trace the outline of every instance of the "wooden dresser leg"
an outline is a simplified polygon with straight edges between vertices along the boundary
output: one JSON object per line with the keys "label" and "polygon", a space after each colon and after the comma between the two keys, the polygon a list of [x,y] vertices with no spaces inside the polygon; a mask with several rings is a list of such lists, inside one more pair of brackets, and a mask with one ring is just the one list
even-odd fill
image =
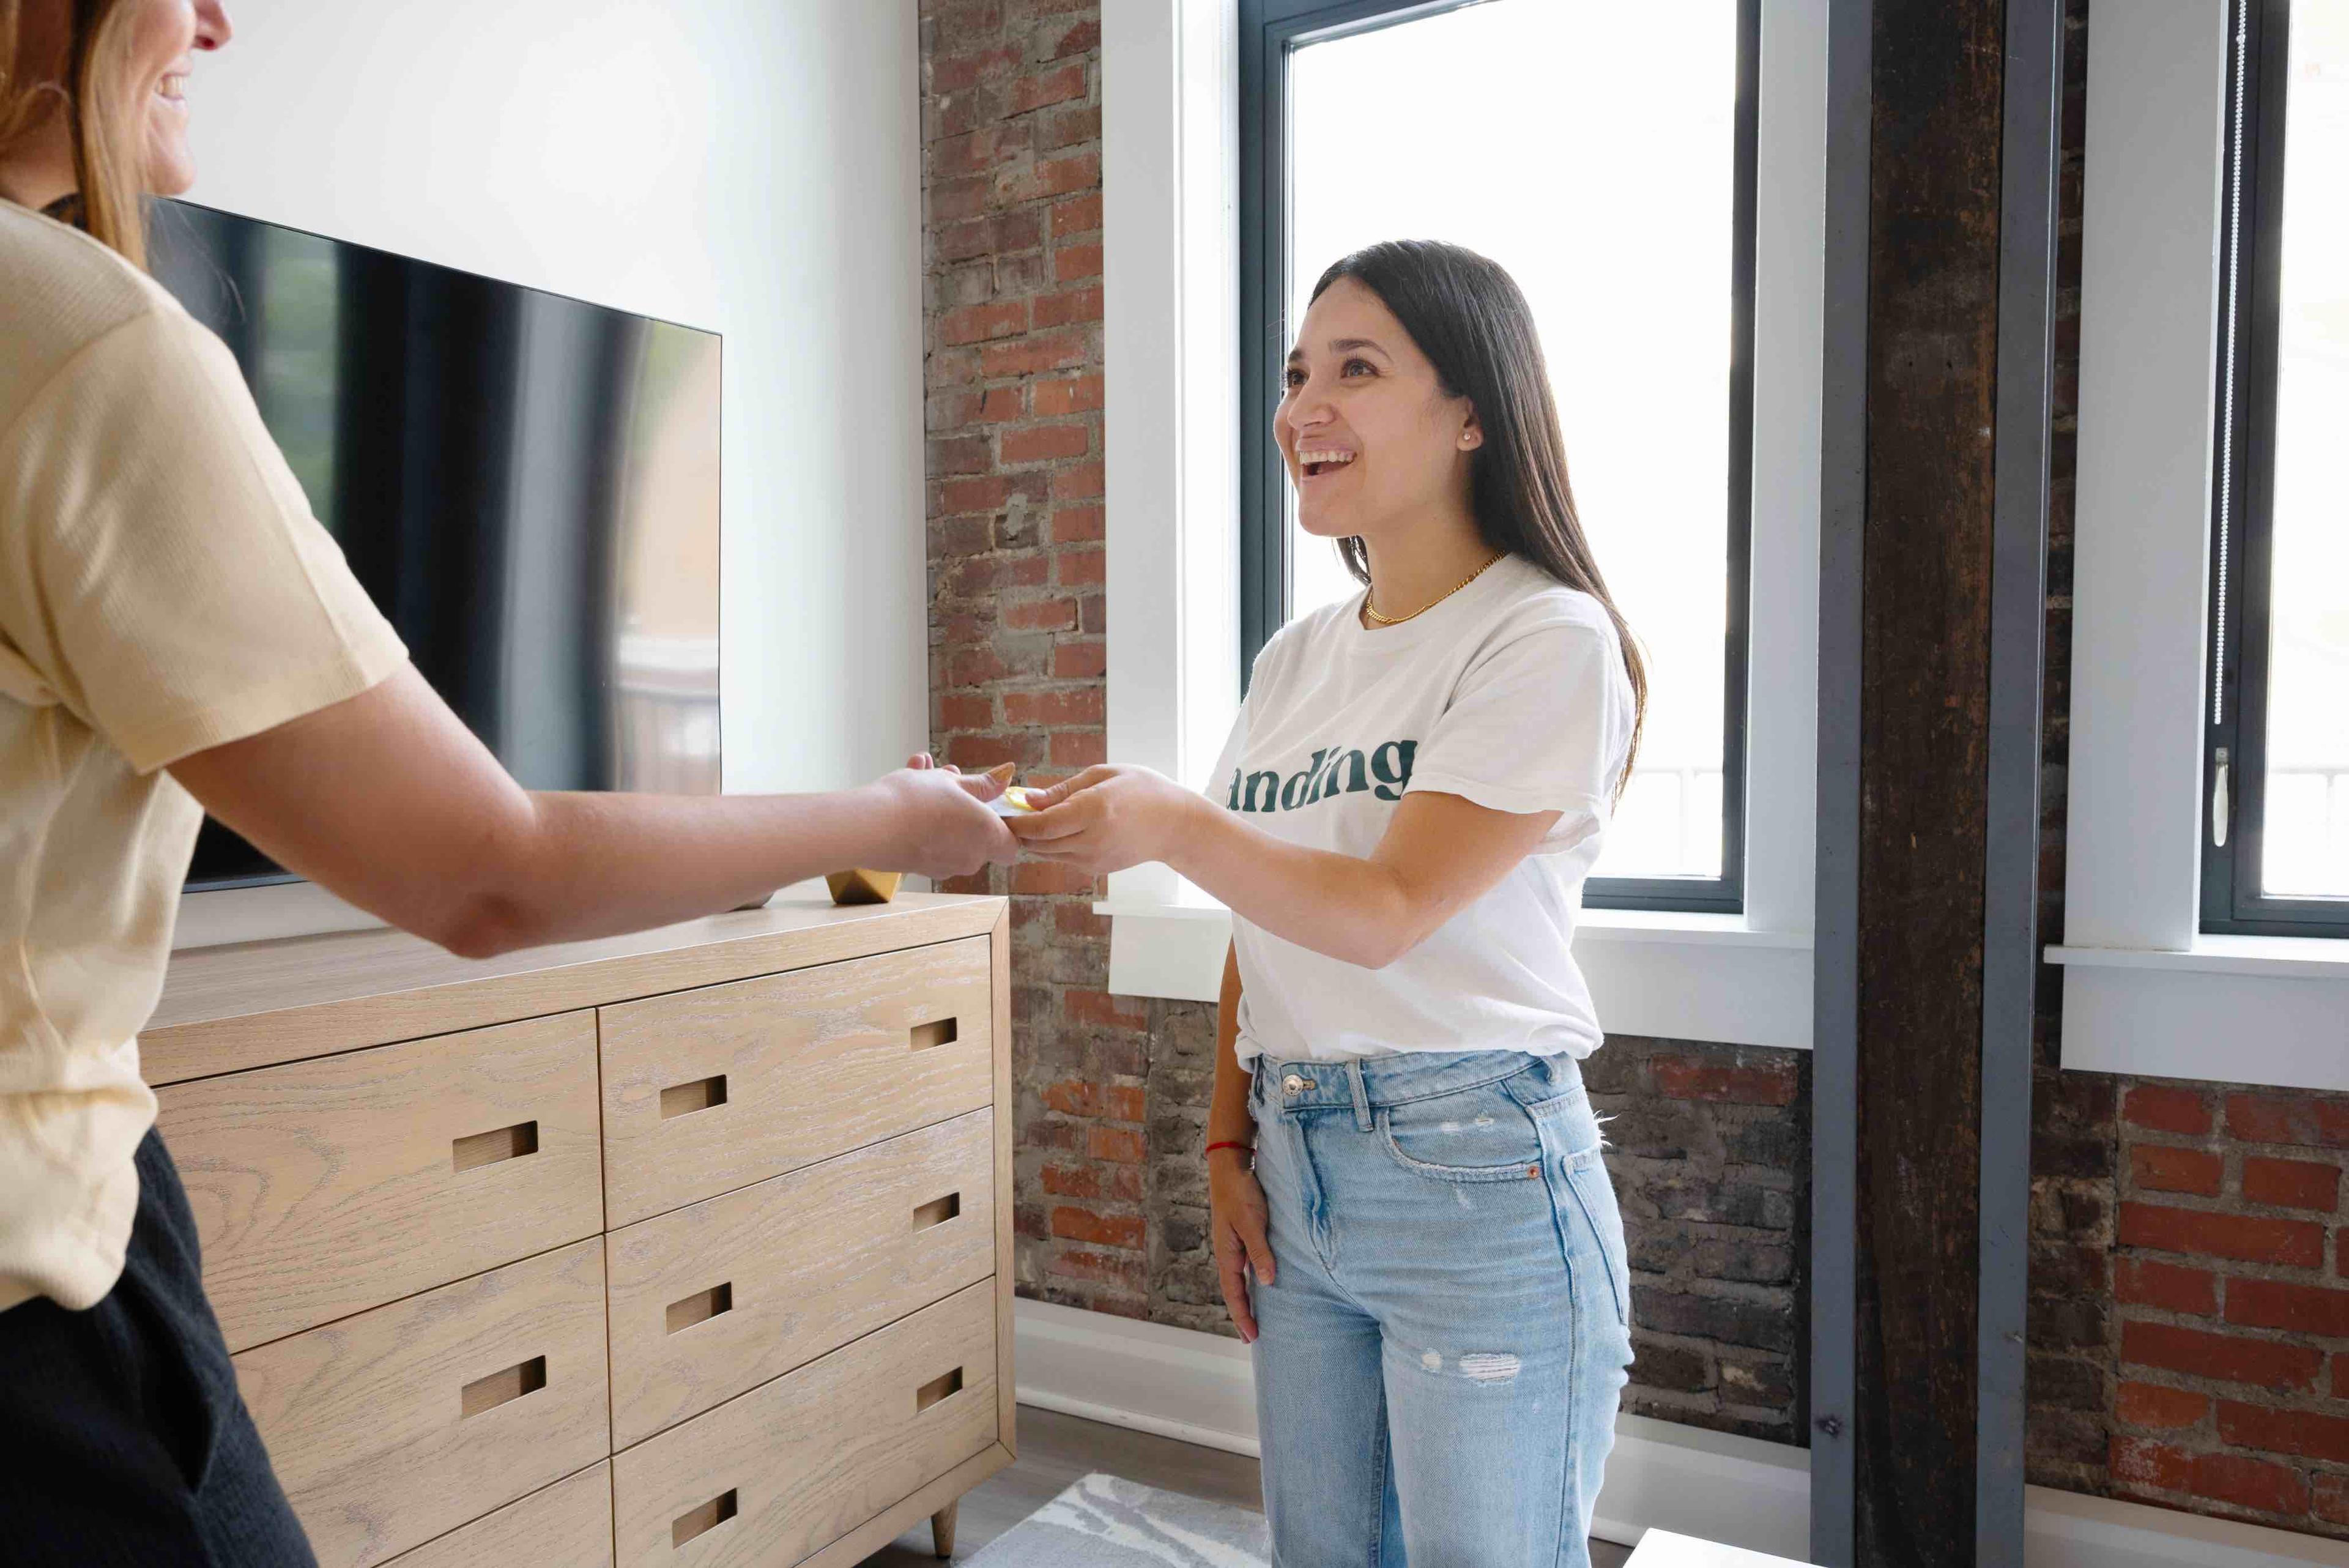
{"label": "wooden dresser leg", "polygon": [[954,1552],[959,1503],[958,1500],[931,1516],[936,1556],[942,1560],[950,1558]]}

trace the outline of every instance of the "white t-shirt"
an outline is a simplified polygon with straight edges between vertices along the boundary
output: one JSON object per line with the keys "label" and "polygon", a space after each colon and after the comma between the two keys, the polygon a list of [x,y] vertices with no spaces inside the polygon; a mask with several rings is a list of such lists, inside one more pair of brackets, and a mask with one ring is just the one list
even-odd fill
{"label": "white t-shirt", "polygon": [[1290,621],[1265,647],[1208,793],[1255,827],[1286,842],[1367,859],[1376,850],[1403,794],[1418,790],[1454,794],[1499,812],[1562,814],[1534,853],[1409,953],[1375,971],[1317,953],[1234,916],[1234,940],[1242,985],[1237,1058],[1343,1060],[1393,1053],[1500,1050],[1587,1056],[1604,1038],[1570,947],[1584,882],[1596,858],[1633,725],[1631,694],[1612,624],[1599,602],[1512,555],[1426,612],[1392,628],[1363,628],[1358,594]]}

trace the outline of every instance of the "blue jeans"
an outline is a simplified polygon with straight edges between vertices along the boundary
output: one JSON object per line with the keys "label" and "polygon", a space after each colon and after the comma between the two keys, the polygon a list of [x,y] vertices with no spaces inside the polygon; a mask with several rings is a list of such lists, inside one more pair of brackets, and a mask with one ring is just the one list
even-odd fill
{"label": "blue jeans", "polygon": [[1253,1292],[1260,1334],[1253,1353],[1274,1568],[1588,1568],[1587,1534],[1630,1362],[1627,1262],[1619,1210],[1600,1155],[1599,1128],[1574,1061],[1506,1052],[1395,1055],[1353,1064],[1258,1061],[1251,1097],[1276,1281]]}

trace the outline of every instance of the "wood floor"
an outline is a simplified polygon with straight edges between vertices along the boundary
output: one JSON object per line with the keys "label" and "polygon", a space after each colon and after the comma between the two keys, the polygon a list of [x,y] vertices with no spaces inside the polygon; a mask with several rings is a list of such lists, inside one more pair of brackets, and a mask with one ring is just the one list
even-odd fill
{"label": "wood floor", "polygon": [[[963,1558],[1006,1532],[1085,1474],[1100,1471],[1162,1489],[1251,1509],[1261,1507],[1257,1461],[1242,1456],[1023,1406],[1019,1411],[1019,1460],[965,1496],[959,1513],[957,1556]],[[935,1568],[929,1530],[925,1523],[865,1561],[864,1568]],[[1592,1541],[1592,1568],[1620,1568],[1630,1554],[1625,1547]]]}

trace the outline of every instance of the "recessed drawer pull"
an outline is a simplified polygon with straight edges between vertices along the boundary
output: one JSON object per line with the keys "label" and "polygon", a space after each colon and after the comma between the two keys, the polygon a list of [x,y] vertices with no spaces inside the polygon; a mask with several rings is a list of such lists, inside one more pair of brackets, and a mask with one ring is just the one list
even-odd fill
{"label": "recessed drawer pull", "polygon": [[956,1218],[961,1213],[960,1195],[958,1191],[916,1208],[913,1216],[913,1230],[919,1232]]}
{"label": "recessed drawer pull", "polygon": [[964,1386],[963,1368],[958,1367],[923,1386],[916,1394],[916,1411],[917,1415],[961,1390]]}
{"label": "recessed drawer pull", "polygon": [[536,1153],[539,1147],[538,1121],[533,1120],[452,1140],[452,1162],[455,1171],[460,1172]]}
{"label": "recessed drawer pull", "polygon": [[952,1017],[916,1026],[911,1032],[911,1047],[915,1050],[925,1050],[954,1043],[958,1039],[957,1020]]}
{"label": "recessed drawer pull", "polygon": [[667,1332],[672,1334],[731,1310],[731,1282],[727,1282],[669,1304],[666,1310]]}
{"label": "recessed drawer pull", "polygon": [[663,1090],[660,1096],[660,1116],[664,1120],[724,1105],[728,1099],[727,1078],[723,1074],[701,1080],[673,1085]]}
{"label": "recessed drawer pull", "polygon": [[546,1383],[546,1359],[543,1355],[463,1386],[460,1395],[460,1417],[471,1417],[543,1388]]}
{"label": "recessed drawer pull", "polygon": [[678,1548],[736,1515],[738,1511],[737,1490],[730,1489],[722,1494],[675,1519],[672,1523],[672,1548]]}

